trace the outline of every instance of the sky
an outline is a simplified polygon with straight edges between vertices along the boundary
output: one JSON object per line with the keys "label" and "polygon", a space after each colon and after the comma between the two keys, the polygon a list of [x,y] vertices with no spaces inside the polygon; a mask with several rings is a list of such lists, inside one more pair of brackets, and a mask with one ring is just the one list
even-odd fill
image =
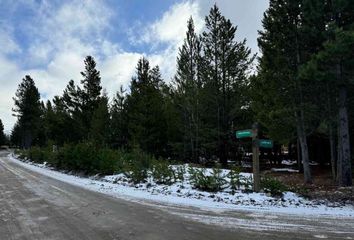
{"label": "sky", "polygon": [[269,0],[138,0],[0,0],[0,117],[5,127],[5,131],[9,133],[17,119],[12,116],[13,100],[18,85],[25,75],[29,75],[34,79],[43,100],[51,99],[56,95],[61,95],[69,80],[73,79],[77,83],[81,81],[80,73],[84,68],[84,57],[91,54],[96,60],[98,69],[101,73],[103,87],[111,97],[122,85],[127,88],[134,73],[138,59],[143,56],[148,58],[152,66],[159,65],[164,79],[167,83],[173,78],[176,68],[176,59],[179,47],[182,45],[187,26],[187,21],[192,15],[197,33],[202,33],[204,26],[204,20],[211,7],[216,3],[222,14],[238,27],[236,34],[236,40],[247,39],[247,45],[251,48],[253,53],[258,53],[257,41],[258,31],[262,29],[261,21],[264,13],[269,4]]}

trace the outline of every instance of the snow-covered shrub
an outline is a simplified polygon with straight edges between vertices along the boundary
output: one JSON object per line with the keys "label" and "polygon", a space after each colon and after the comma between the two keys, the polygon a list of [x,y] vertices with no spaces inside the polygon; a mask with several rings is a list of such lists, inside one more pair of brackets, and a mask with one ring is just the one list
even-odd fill
{"label": "snow-covered shrub", "polygon": [[228,176],[230,180],[229,185],[232,191],[233,194],[235,192],[233,191],[240,189],[241,186],[243,181],[243,176],[240,174],[241,170],[241,169],[237,167],[233,167],[227,175]]}
{"label": "snow-covered shrub", "polygon": [[226,182],[223,177],[221,173],[222,173],[222,170],[218,168],[214,168],[212,174],[213,175],[207,175],[204,168],[200,169],[193,169],[192,171],[190,167],[189,171],[190,175],[190,180],[193,185],[194,188],[204,191],[213,192],[217,192],[223,189],[223,185],[224,186]]}
{"label": "snow-covered shrub", "polygon": [[244,191],[247,192],[252,192],[253,181],[253,177],[251,176],[247,177],[243,177],[243,181]]}
{"label": "snow-covered shrub", "polygon": [[282,196],[283,194],[283,192],[287,191],[287,188],[283,183],[276,179],[271,177],[265,177],[261,179],[261,186],[264,190],[265,192],[269,193],[273,196]]}
{"label": "snow-covered shrub", "polygon": [[152,171],[152,175],[154,179],[154,181],[158,184],[165,184],[169,185],[173,183],[174,179],[174,172],[171,166],[169,166],[168,162],[164,161],[163,159],[159,159],[159,160],[155,162]]}
{"label": "snow-covered shrub", "polygon": [[156,161],[156,159],[150,155],[144,152],[137,148],[136,148],[130,153],[126,154],[127,162],[124,173],[130,180],[132,182],[135,184],[142,182],[146,182],[146,180],[148,176],[148,170],[152,168],[152,163]]}
{"label": "snow-covered shrub", "polygon": [[184,165],[179,165],[181,166],[177,166],[175,169],[174,173],[174,177],[175,181],[179,181],[183,183],[185,179],[184,175],[186,174],[186,169]]}

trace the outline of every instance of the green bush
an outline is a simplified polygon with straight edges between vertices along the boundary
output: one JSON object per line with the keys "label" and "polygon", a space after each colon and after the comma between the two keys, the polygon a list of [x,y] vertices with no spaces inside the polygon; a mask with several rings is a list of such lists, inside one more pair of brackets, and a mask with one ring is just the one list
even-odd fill
{"label": "green bush", "polygon": [[154,179],[155,182],[159,184],[165,184],[169,185],[173,183],[174,177],[174,173],[173,169],[169,166],[168,162],[164,161],[163,159],[159,159],[158,161],[154,163],[154,166],[152,170],[152,175]]}
{"label": "green bush", "polygon": [[29,159],[34,162],[37,163],[43,163],[44,161],[44,155],[42,150],[40,149],[42,148],[37,147],[33,147],[29,149]]}
{"label": "green bush", "polygon": [[98,173],[99,164],[98,161],[98,152],[94,144],[90,142],[84,142],[77,144],[74,148],[73,153],[74,169],[72,170],[79,171],[83,171],[88,174],[94,174]]}
{"label": "green bush", "polygon": [[156,161],[151,155],[145,153],[136,147],[131,153],[126,154],[127,158],[127,163],[125,168],[125,174],[130,180],[132,182],[136,184],[142,182],[146,182],[146,180],[148,176],[148,170],[152,168],[152,163]]}
{"label": "green bush", "polygon": [[240,189],[242,182],[244,179],[242,175],[240,175],[241,169],[237,167],[235,167],[231,169],[227,176],[231,179],[230,180],[229,185],[233,193],[235,192],[233,191]]}
{"label": "green bush", "polygon": [[251,176],[247,177],[243,177],[243,181],[244,191],[247,192],[251,192],[253,191],[252,186],[253,188],[253,177]]}
{"label": "green bush", "polygon": [[124,160],[122,152],[109,149],[103,149],[98,152],[97,160],[98,162],[98,172],[101,174],[106,175],[110,175],[116,173],[120,173],[124,171]]}
{"label": "green bush", "polygon": [[221,174],[222,170],[218,168],[214,168],[211,176],[209,176],[205,173],[205,169],[194,169],[190,168],[189,170],[190,176],[190,180],[193,185],[194,188],[204,191],[213,192],[217,192],[223,189],[223,185],[224,186],[226,182],[223,178]]}
{"label": "green bush", "polygon": [[13,152],[19,157],[17,158],[23,159],[23,160],[27,158],[28,160],[29,158],[29,151],[27,150],[23,150],[17,149]]}
{"label": "green bush", "polygon": [[264,190],[265,192],[269,193],[273,196],[282,196],[283,192],[287,191],[287,188],[283,183],[276,179],[271,177],[265,177],[261,179],[261,186]]}
{"label": "green bush", "polygon": [[183,183],[184,179],[185,179],[184,176],[186,172],[186,170],[185,166],[181,165],[183,166],[177,166],[174,172],[174,177],[175,181],[179,181]]}

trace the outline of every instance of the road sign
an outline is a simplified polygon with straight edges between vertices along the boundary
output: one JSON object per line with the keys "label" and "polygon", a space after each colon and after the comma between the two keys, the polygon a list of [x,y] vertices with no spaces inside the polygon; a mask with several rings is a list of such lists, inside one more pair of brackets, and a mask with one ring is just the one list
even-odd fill
{"label": "road sign", "polygon": [[259,147],[262,148],[273,148],[273,140],[264,139],[260,139],[259,142]]}
{"label": "road sign", "polygon": [[252,135],[252,130],[250,129],[246,129],[248,130],[242,130],[236,131],[236,138],[251,138],[253,134]]}

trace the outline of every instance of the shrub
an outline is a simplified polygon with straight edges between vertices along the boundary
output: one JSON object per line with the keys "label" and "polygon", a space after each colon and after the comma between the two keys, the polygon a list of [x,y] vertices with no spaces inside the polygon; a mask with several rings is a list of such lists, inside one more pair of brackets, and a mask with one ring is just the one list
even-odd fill
{"label": "shrub", "polygon": [[42,163],[44,162],[44,158],[42,150],[40,148],[35,146],[35,147],[30,148],[29,151],[29,159],[34,162],[37,163]]}
{"label": "shrub", "polygon": [[168,162],[165,161],[161,159],[160,158],[157,162],[156,161],[152,170],[152,175],[154,179],[155,182],[159,184],[165,184],[169,185],[173,183],[174,177],[174,173],[173,169],[169,166]]}
{"label": "shrub", "polygon": [[214,168],[211,176],[210,176],[205,173],[205,169],[200,169],[190,170],[190,180],[194,187],[202,191],[215,192],[219,191],[223,189],[223,186],[226,182],[223,178],[221,174],[222,170],[218,168]]}
{"label": "shrub", "polygon": [[235,167],[231,169],[227,176],[231,179],[230,180],[229,185],[232,191],[233,194],[235,190],[240,189],[242,182],[244,179],[242,175],[240,175],[241,169],[237,167]]}
{"label": "shrub", "polygon": [[243,177],[243,181],[244,191],[247,192],[251,192],[253,191],[252,186],[253,188],[253,177],[251,176],[247,177]]}
{"label": "shrub", "polygon": [[174,177],[175,181],[179,181],[183,183],[184,179],[185,179],[184,176],[186,172],[186,170],[185,166],[181,165],[183,166],[177,166],[174,172]]}
{"label": "shrub", "polygon": [[110,175],[117,171],[116,163],[118,162],[117,155],[113,150],[107,149],[103,149],[99,151],[97,155],[97,159],[98,163],[97,170],[100,174],[106,175]]}
{"label": "shrub", "polygon": [[135,184],[142,182],[146,182],[146,180],[148,176],[148,170],[152,167],[152,163],[156,160],[151,156],[143,152],[139,149],[135,147],[132,152],[127,154],[127,162],[125,171],[125,175]]}
{"label": "shrub", "polygon": [[287,188],[283,183],[276,179],[271,177],[265,177],[261,179],[261,185],[264,190],[264,191],[269,193],[273,196],[282,196],[283,192],[288,190],[287,189]]}
{"label": "shrub", "polygon": [[23,160],[27,158],[28,160],[29,158],[29,152],[28,150],[24,150],[16,149],[14,153],[19,157],[17,158],[23,159]]}
{"label": "shrub", "polygon": [[93,174],[98,173],[99,164],[98,163],[98,156],[96,148],[94,144],[90,142],[84,142],[76,145],[73,150],[73,154],[74,168],[73,170],[78,171],[83,171],[88,174]]}

